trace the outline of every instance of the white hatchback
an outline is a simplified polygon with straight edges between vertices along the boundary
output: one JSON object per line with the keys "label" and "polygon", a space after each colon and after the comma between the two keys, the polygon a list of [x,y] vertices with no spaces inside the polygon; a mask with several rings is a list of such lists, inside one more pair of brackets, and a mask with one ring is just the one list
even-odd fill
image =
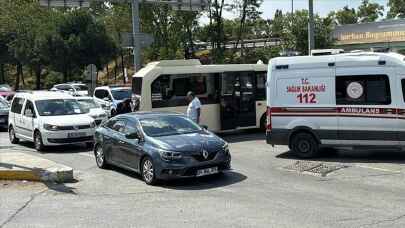
{"label": "white hatchback", "polygon": [[9,115],[9,135],[11,143],[18,143],[20,139],[26,140],[34,142],[35,147],[38,151],[42,151],[47,146],[81,143],[86,143],[89,147],[93,144],[94,133],[96,125],[94,119],[90,117],[85,109],[78,103],[74,97],[68,94],[43,91],[34,91],[32,92],[17,93],[13,99]]}
{"label": "white hatchback", "polygon": [[99,125],[104,121],[108,119],[109,107],[103,109],[101,105],[96,102],[93,97],[75,97],[76,99],[83,108],[89,111],[88,114],[91,117],[95,120],[96,125]]}

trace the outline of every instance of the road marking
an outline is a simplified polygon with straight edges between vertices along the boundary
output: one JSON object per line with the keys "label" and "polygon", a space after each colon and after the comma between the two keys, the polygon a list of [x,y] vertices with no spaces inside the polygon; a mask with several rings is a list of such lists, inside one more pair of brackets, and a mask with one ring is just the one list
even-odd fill
{"label": "road marking", "polygon": [[381,171],[388,172],[397,173],[401,173],[401,171],[392,170],[388,169],[381,168],[368,166],[364,165],[357,165],[357,167],[363,168],[376,170]]}

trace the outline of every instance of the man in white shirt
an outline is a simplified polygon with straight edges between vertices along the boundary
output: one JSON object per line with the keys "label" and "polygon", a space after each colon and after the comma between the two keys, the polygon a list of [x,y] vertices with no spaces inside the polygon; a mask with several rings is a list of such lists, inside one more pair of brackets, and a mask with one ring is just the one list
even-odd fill
{"label": "man in white shirt", "polygon": [[200,100],[195,96],[194,92],[191,92],[191,91],[187,93],[187,99],[189,102],[189,104],[187,110],[187,116],[196,123],[199,124],[200,122],[201,104]]}

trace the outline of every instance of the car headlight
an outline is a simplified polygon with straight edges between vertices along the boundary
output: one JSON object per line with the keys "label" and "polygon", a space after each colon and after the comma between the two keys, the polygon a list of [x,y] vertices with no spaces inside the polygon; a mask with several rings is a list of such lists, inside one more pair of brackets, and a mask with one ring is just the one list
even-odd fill
{"label": "car headlight", "polygon": [[177,152],[167,151],[163,150],[159,150],[159,152],[161,156],[162,159],[168,161],[177,160],[182,158],[182,157],[181,153]]}
{"label": "car headlight", "polygon": [[49,124],[45,124],[43,125],[44,129],[45,129],[49,131],[55,131],[59,130],[59,127],[55,125]]}

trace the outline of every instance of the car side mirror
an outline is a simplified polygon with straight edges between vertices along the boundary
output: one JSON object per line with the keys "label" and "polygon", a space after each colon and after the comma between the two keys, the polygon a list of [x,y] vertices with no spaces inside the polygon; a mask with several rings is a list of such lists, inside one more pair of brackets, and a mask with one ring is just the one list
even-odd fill
{"label": "car side mirror", "polygon": [[129,139],[136,139],[141,140],[141,137],[139,133],[137,132],[133,132],[135,133],[130,133],[125,135],[126,138]]}
{"label": "car side mirror", "polygon": [[106,97],[102,99],[105,101],[110,102],[110,101],[109,97]]}
{"label": "car side mirror", "polygon": [[208,126],[204,125],[200,125],[200,127],[206,130],[208,130]]}

